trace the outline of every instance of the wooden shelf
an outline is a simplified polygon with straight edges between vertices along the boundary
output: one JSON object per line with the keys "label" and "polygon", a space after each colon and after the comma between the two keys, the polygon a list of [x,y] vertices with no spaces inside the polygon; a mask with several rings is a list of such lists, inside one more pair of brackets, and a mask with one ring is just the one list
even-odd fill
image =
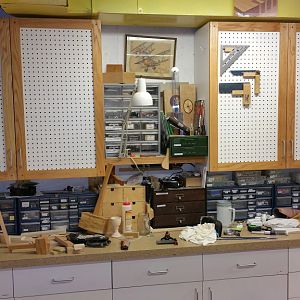
{"label": "wooden shelf", "polygon": [[129,165],[134,164],[134,162],[139,165],[142,164],[162,164],[167,162],[167,160],[170,164],[175,163],[206,163],[207,161],[207,157],[205,156],[182,157],[167,157],[162,155],[160,156],[156,156],[138,157],[134,157],[133,160],[130,158],[107,158],[106,160],[106,164],[121,165]]}

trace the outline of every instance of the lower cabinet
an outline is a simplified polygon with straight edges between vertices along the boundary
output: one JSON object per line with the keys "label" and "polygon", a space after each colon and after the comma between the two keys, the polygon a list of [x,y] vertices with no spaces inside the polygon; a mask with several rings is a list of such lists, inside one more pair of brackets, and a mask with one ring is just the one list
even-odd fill
{"label": "lower cabinet", "polygon": [[6,269],[4,270],[0,270],[0,299],[8,299],[13,297],[13,282],[12,269]]}
{"label": "lower cabinet", "polygon": [[289,249],[289,270],[288,291],[288,298],[294,300],[300,300],[300,284],[299,286],[300,279],[300,250],[299,248],[295,248],[293,249]]}
{"label": "lower cabinet", "polygon": [[109,290],[103,290],[93,291],[83,292],[69,293],[61,294],[49,295],[37,296],[25,297],[15,298],[15,300],[84,300],[82,299],[89,300],[112,300],[112,291],[111,289]]}
{"label": "lower cabinet", "polygon": [[274,276],[267,276],[257,277],[243,278],[231,279],[208,281],[204,281],[203,286],[203,300],[223,300],[227,299],[234,300],[251,300],[255,299],[272,300],[287,300],[287,275],[276,275]]}
{"label": "lower cabinet", "polygon": [[169,284],[165,285],[145,286],[141,287],[121,288],[113,290],[113,299],[116,300],[155,300],[153,299],[161,300],[159,299],[168,300],[202,300],[202,282],[197,282],[193,283]]}

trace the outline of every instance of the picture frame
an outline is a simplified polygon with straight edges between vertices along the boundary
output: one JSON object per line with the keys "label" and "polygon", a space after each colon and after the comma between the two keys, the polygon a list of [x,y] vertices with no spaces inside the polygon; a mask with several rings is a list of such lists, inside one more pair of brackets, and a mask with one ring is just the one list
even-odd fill
{"label": "picture frame", "polygon": [[176,46],[177,38],[166,37],[144,36],[125,34],[125,72],[134,72],[136,77],[163,79],[172,79],[172,75],[171,68],[175,66]]}

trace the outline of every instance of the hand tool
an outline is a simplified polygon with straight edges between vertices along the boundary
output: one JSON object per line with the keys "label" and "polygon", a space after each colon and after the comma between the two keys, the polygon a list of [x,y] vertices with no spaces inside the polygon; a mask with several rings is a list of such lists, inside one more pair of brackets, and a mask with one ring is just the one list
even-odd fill
{"label": "hand tool", "polygon": [[237,76],[243,76],[243,78],[248,79],[254,79],[254,91],[255,95],[258,95],[260,92],[260,71],[258,70],[231,70],[232,75]]}
{"label": "hand tool", "polygon": [[222,94],[226,94],[231,93],[233,97],[234,96],[241,96],[243,97],[243,101],[242,102],[244,106],[249,106],[251,102],[251,87],[250,83],[246,82],[242,83],[220,83],[219,86],[219,93]]}

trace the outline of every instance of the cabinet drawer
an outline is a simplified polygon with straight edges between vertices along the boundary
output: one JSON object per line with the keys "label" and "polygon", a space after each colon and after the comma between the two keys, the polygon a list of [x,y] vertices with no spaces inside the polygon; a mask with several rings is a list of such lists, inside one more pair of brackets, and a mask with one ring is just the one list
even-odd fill
{"label": "cabinet drawer", "polygon": [[172,203],[170,203],[158,204],[153,207],[155,214],[155,216],[159,215],[172,214],[180,214],[198,212],[205,213],[205,201],[194,201],[190,202]]}
{"label": "cabinet drawer", "polygon": [[291,298],[299,297],[300,299],[300,288],[299,284],[300,280],[300,272],[296,272],[294,273],[289,273],[288,282],[288,297]]}
{"label": "cabinet drawer", "polygon": [[16,269],[13,270],[14,282],[14,296],[19,297],[54,294],[103,289],[107,289],[111,288],[111,263],[94,263],[92,264],[83,264],[59,266],[52,266],[32,268]]}
{"label": "cabinet drawer", "polygon": [[127,288],[113,289],[113,300],[121,300],[130,299],[135,300],[139,299],[148,300],[158,299],[167,300],[174,300],[193,299],[202,300],[202,283],[198,282],[192,283],[170,284],[164,285],[148,286]]}
{"label": "cabinet drawer", "polygon": [[80,300],[84,299],[93,300],[112,300],[112,291],[111,289],[109,290],[101,290],[84,292],[70,293],[60,294],[50,295],[34,296],[30,297],[18,298],[18,300]]}
{"label": "cabinet drawer", "polygon": [[13,296],[13,283],[12,270],[10,269],[6,270],[1,270],[0,273],[0,299],[8,298],[12,298]]}
{"label": "cabinet drawer", "polygon": [[289,249],[289,272],[300,272],[300,248],[291,248],[293,249]]}
{"label": "cabinet drawer", "polygon": [[192,226],[196,225],[200,223],[201,216],[205,215],[204,211],[203,213],[192,213],[184,214],[156,215],[153,220],[152,224],[154,228],[168,227],[185,226]]}
{"label": "cabinet drawer", "polygon": [[169,258],[153,259],[145,260],[125,261],[113,262],[112,266],[113,268],[113,288],[138,286],[184,282],[197,281],[202,281],[202,255],[197,256],[175,257]]}
{"label": "cabinet drawer", "polygon": [[153,203],[154,204],[163,204],[167,202],[179,202],[194,201],[205,200],[205,189],[187,189],[181,190],[183,189],[176,189],[178,190],[158,191],[154,192]]}
{"label": "cabinet drawer", "polygon": [[247,252],[241,252],[221,254],[209,254],[203,256],[203,263],[204,279],[207,280],[244,277],[268,275],[287,274],[288,258],[288,252],[287,248],[282,250],[255,251]]}

